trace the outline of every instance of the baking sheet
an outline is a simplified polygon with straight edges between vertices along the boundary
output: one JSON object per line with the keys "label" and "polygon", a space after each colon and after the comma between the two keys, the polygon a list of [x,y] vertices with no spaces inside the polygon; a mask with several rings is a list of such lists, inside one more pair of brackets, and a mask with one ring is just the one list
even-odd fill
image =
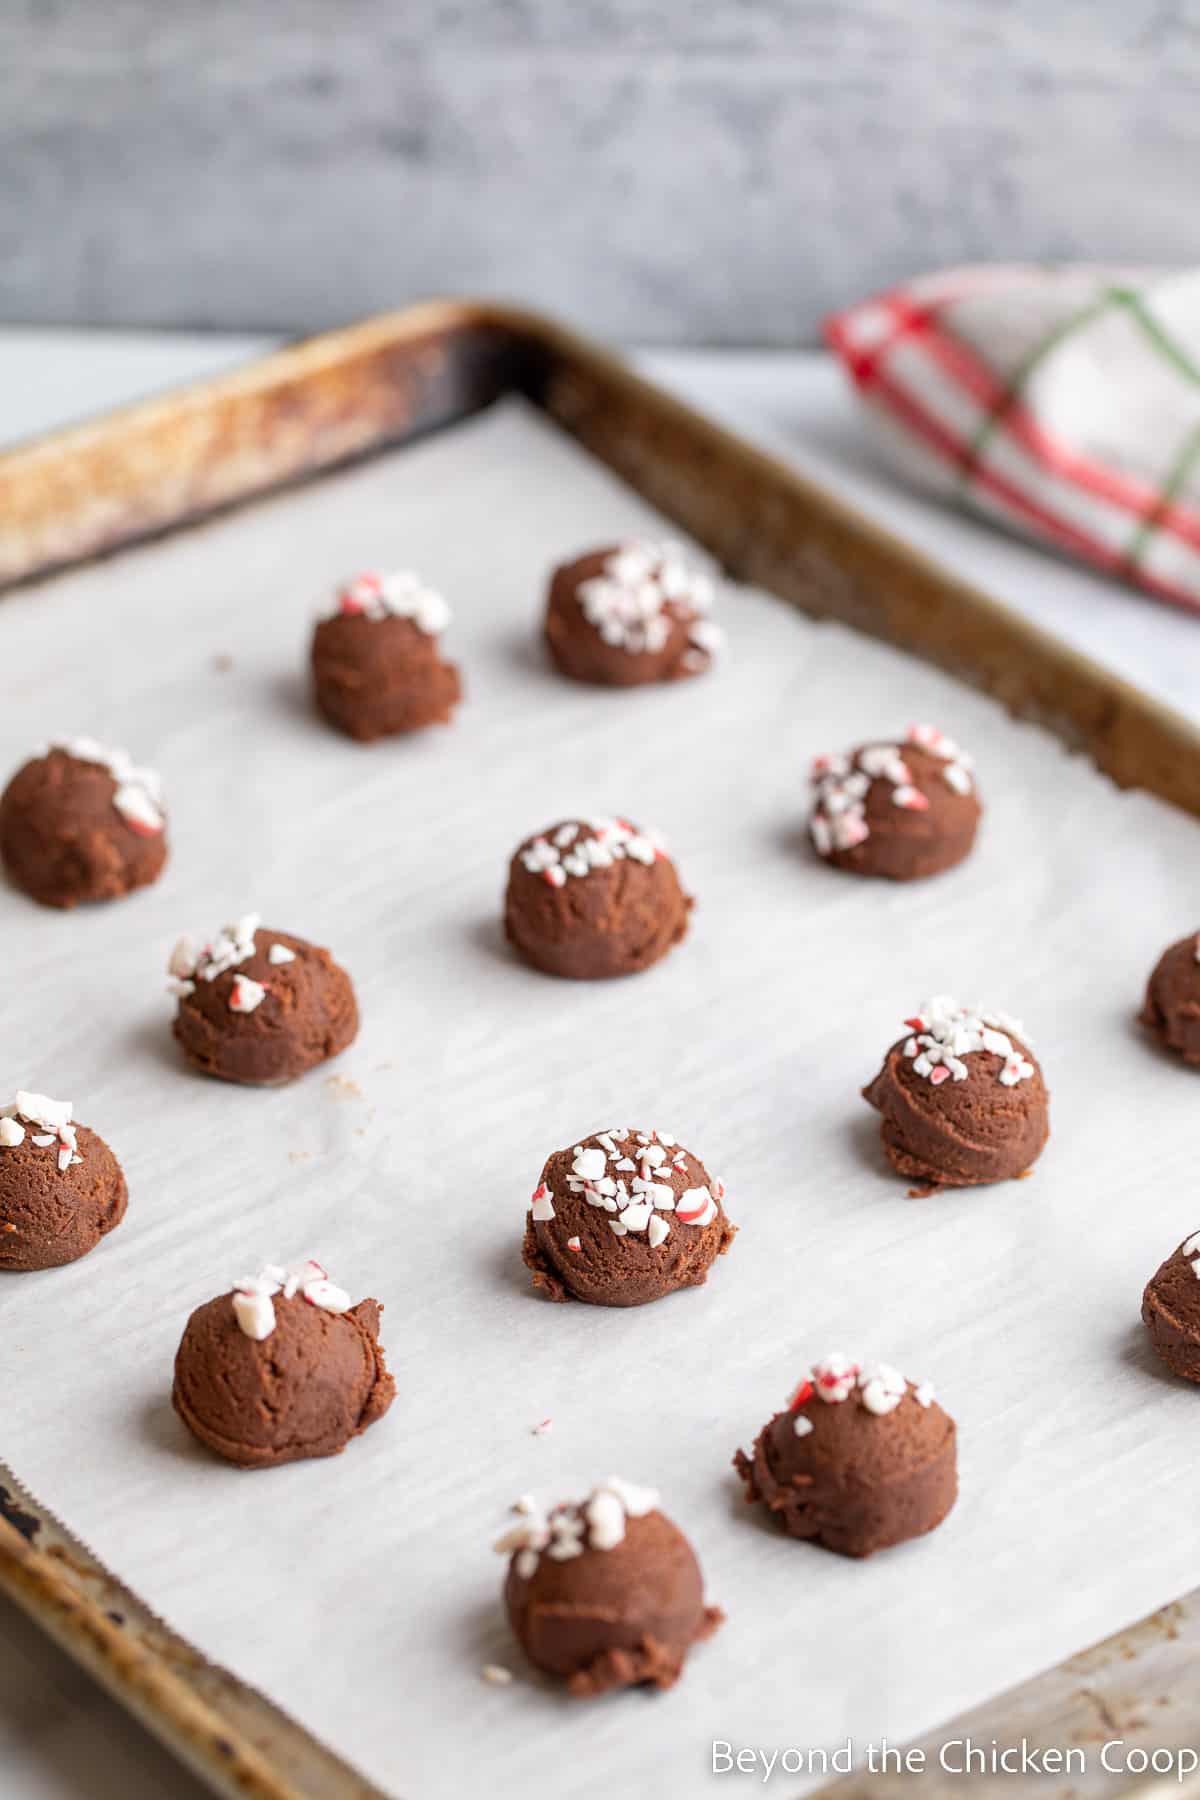
{"label": "baking sheet", "polygon": [[[1137,1325],[1143,1280],[1199,1218],[1193,1178],[1195,1078],[1144,1044],[1131,1021],[1146,972],[1163,945],[1196,924],[1197,827],[1150,798],[1118,792],[1053,740],[934,671],[749,592],[724,599],[732,652],[712,677],[661,690],[611,694],[563,683],[544,667],[534,632],[547,565],[585,545],[661,522],[516,402],[445,436],[3,602],[3,768],[49,735],[91,732],[160,767],[172,812],[173,858],[159,886],[127,903],[61,917],[0,889],[5,969],[4,1080],[69,1098],[124,1159],[132,1196],[126,1224],[85,1262],[0,1284],[1,1454],[158,1612],[398,1794],[437,1800],[471,1791],[588,1797],[644,1783],[673,1798],[707,1792],[713,1739],[769,1750],[909,1737],[1101,1636],[1194,1584],[1192,1393],[1159,1374]],[[671,1694],[573,1704],[528,1674],[506,1633],[491,1542],[517,1494],[575,1495],[613,1471],[656,1486],[701,1553],[710,1597],[730,1615]],[[252,1474],[225,1467],[195,1446],[169,1409],[172,1356],[188,1311],[260,1262],[315,1253],[354,1295],[378,1295],[400,1394],[390,1416],[338,1459]],[[936,1535],[860,1565],[781,1538],[743,1505],[728,1459],[830,1347],[887,1359],[934,1384],[960,1425],[961,1501]],[[611,1122],[670,1129],[724,1179],[739,1238],[704,1288],[634,1312],[547,1306],[529,1290],[518,1252],[527,1197],[548,1151]],[[990,1002],[1025,1019],[1052,1088],[1053,1140],[1030,1181],[914,1203],[877,1154],[876,1119],[857,1095],[913,1006],[939,990]],[[364,1020],[359,1042],[332,1068],[284,1091],[247,1091],[190,1077],[175,1060],[161,970],[172,941],[249,910],[334,948],[354,973]],[[521,836],[566,814],[616,810],[663,829],[698,905],[687,944],[628,984],[559,984],[509,960],[497,922],[507,857]],[[937,883],[894,889],[838,877],[805,853],[805,772],[811,752],[902,729],[911,718],[934,720],[974,752],[989,813],[975,857]],[[302,665],[313,610],[348,570],[413,563],[448,593],[469,696],[453,729],[364,751],[309,716]],[[481,1684],[485,1661],[513,1668],[511,1688]]]}

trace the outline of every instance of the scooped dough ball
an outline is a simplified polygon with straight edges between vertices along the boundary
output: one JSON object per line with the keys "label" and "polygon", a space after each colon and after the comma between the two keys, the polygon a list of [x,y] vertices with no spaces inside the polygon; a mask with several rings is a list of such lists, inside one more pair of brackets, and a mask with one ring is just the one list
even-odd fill
{"label": "scooped dough ball", "polygon": [[571,1694],[584,1697],[642,1684],[665,1690],[678,1680],[691,1647],[717,1629],[724,1615],[704,1602],[702,1574],[693,1549],[679,1529],[658,1510],[658,1494],[613,1477],[581,1503],[561,1504],[546,1514],[529,1498],[516,1505],[519,1521],[494,1547],[511,1559],[503,1596],[513,1632],[532,1665],[564,1681]]}
{"label": "scooped dough ball", "polygon": [[1160,1267],[1145,1288],[1142,1306],[1142,1317],[1157,1352],[1174,1374],[1193,1382],[1200,1382],[1200,1231],[1184,1241]]}
{"label": "scooped dough ball", "polygon": [[763,1503],[792,1537],[811,1540],[847,1556],[862,1557],[933,1530],[950,1512],[957,1495],[955,1424],[937,1404],[929,1383],[914,1384],[887,1364],[861,1365],[836,1352],[812,1368],[786,1409],[776,1414],[761,1430],[750,1455],[738,1449],[733,1462],[745,1484],[747,1501]]}
{"label": "scooped dough ball", "polygon": [[555,1301],[575,1299],[608,1307],[646,1304],[680,1288],[703,1285],[713,1261],[728,1250],[736,1230],[723,1212],[724,1188],[671,1134],[615,1128],[592,1135],[549,1157],[532,1198],[526,1224],[523,1255],[535,1285]]}
{"label": "scooped dough ball", "polygon": [[903,743],[872,743],[843,754],[816,757],[812,768],[813,800],[809,832],[818,855],[838,869],[905,882],[938,874],[960,863],[972,849],[981,813],[970,758],[942,733],[929,726],[911,726]]}
{"label": "scooped dough ball", "polygon": [[127,1204],[127,1186],[121,1166],[104,1140],[85,1126],[72,1123],[73,1103],[19,1090],[14,1101],[0,1109],[0,1270],[20,1272],[39,1270],[73,1262],[89,1252],[123,1220]]}
{"label": "scooped dough ball", "polygon": [[350,978],[325,949],[292,935],[262,928],[256,915],[248,915],[223,930],[199,951],[186,936],[178,942],[169,962],[170,989],[179,999],[173,1031],[189,1063],[202,1073],[249,1085],[282,1085],[343,1051],[358,1034],[358,1010]]}
{"label": "scooped dough ball", "polygon": [[1164,1047],[1177,1053],[1183,1061],[1193,1066],[1200,1066],[1200,934],[1193,933],[1173,944],[1162,954],[1150,977],[1140,1018],[1142,1023]]}
{"label": "scooped dough ball", "polygon": [[136,767],[124,751],[108,749],[85,737],[56,742],[16,771],[0,799],[0,857],[13,884],[41,904],[62,909],[122,897],[157,880],[166,861],[167,847],[159,778],[153,771]]}
{"label": "scooped dough ball", "polygon": [[194,1311],[187,1324],[176,1358],[172,1402],[181,1419],[202,1443],[240,1468],[259,1468],[337,1453],[389,1410],[396,1390],[378,1341],[381,1305],[371,1298],[352,1306],[348,1295],[330,1281],[321,1265],[310,1262],[293,1269],[270,1267]]}
{"label": "scooped dough ball", "polygon": [[447,721],[463,695],[458,667],[441,659],[439,637],[450,622],[450,611],[443,597],[407,570],[391,575],[363,574],[340,590],[335,612],[317,624],[311,649],[314,690],[318,708],[330,723],[350,737],[363,742],[416,731]]}
{"label": "scooped dough ball", "polygon": [[706,672],[723,639],[708,617],[715,589],[710,576],[691,566],[677,545],[630,542],[593,550],[556,569],[550,583],[544,635],[551,658],[564,675],[594,685],[629,686],[676,680]]}
{"label": "scooped dough ball", "polygon": [[943,996],[927,1001],[918,1014],[905,1021],[910,1031],[891,1047],[878,1074],[862,1094],[882,1114],[881,1137],[885,1157],[898,1172],[921,1185],[922,1192],[989,1183],[1024,1175],[1040,1154],[1049,1136],[1048,1095],[1042,1072],[1019,1024],[1002,1014],[962,1008],[952,999]]}
{"label": "scooped dough ball", "polygon": [[683,892],[675,866],[657,838],[624,819],[599,818],[566,820],[523,842],[511,861],[505,907],[505,930],[510,943],[531,964],[547,973],[574,979],[600,979],[636,973],[652,966],[686,935],[692,900]]}

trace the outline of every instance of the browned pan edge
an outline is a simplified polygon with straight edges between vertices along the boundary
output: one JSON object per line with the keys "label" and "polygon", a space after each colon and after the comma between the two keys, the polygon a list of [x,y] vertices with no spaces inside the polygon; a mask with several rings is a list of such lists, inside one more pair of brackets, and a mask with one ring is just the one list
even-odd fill
{"label": "browned pan edge", "polygon": [[0,1587],[74,1659],[218,1794],[242,1800],[387,1800],[380,1791],[253,1688],[207,1660],[165,1625],[0,1464]]}
{"label": "browned pan edge", "polygon": [[0,588],[115,549],[459,419],[507,393],[523,393],[652,503],[709,548],[733,576],[760,585],[816,616],[834,617],[932,662],[995,695],[1012,712],[1041,721],[1123,786],[1140,786],[1200,815],[1200,733],[1185,720],[921,555],[813,483],[636,375],[618,359],[552,321],[501,305],[443,300],[388,315],[295,345],[225,376],[129,408],[0,454]]}

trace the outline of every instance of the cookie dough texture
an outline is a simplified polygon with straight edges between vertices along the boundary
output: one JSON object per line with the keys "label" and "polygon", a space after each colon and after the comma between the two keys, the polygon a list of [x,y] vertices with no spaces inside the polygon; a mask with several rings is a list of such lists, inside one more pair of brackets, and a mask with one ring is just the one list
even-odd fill
{"label": "cookie dough texture", "polygon": [[78,1161],[59,1171],[56,1147],[35,1145],[33,1138],[42,1134],[38,1126],[26,1124],[21,1144],[0,1148],[0,1270],[21,1272],[45,1269],[73,1262],[91,1252],[125,1217],[128,1195],[124,1173],[112,1150],[95,1132],[82,1125],[75,1127]]}
{"label": "cookie dough texture", "polygon": [[813,770],[814,806],[809,828],[817,853],[832,866],[855,875],[905,882],[937,876],[964,861],[974,844],[982,813],[969,758],[951,741],[930,727],[913,727],[904,742],[862,745],[844,756],[818,758]]}
{"label": "cookie dough texture", "polygon": [[1049,1137],[1049,1097],[1042,1071],[1027,1043],[1008,1032],[1011,1050],[1031,1072],[1010,1086],[1001,1077],[1009,1057],[997,1051],[979,1050],[964,1056],[965,1078],[933,1082],[908,1052],[914,1038],[912,1033],[890,1046],[879,1072],[862,1095],[881,1115],[880,1135],[884,1155],[893,1168],[925,1191],[986,1184],[1022,1176],[1039,1157]]}
{"label": "cookie dough texture", "polygon": [[16,772],[0,797],[0,857],[11,883],[42,905],[67,910],[86,902],[100,902],[122,897],[156,881],[167,859],[166,831],[141,829],[115,807],[119,783],[104,763],[82,759],[61,748],[54,748],[27,762]]}
{"label": "cookie dough texture", "polygon": [[[693,901],[683,890],[674,863],[663,849],[636,828],[615,820],[567,820],[524,842],[511,860],[503,920],[508,941],[526,962],[548,974],[575,980],[605,979],[639,973],[654,965],[685,937]],[[577,868],[593,842],[604,847],[598,852],[608,859],[577,873],[556,874],[570,863]],[[537,867],[543,845],[559,856],[555,863]],[[633,843],[636,854],[624,853],[621,832]],[[558,851],[556,841],[570,833],[572,842]]]}
{"label": "cookie dough texture", "polygon": [[541,1553],[530,1576],[520,1573],[521,1551],[512,1556],[503,1596],[512,1630],[531,1664],[564,1683],[571,1694],[586,1698],[641,1684],[664,1690],[678,1681],[692,1647],[714,1632],[723,1619],[720,1610],[705,1604],[701,1569],[690,1543],[676,1525],[656,1509],[626,1520],[623,1539],[611,1548],[596,1548],[586,1540],[581,1554],[563,1560]]}
{"label": "cookie dough texture", "polygon": [[[180,993],[173,1032],[189,1064],[201,1073],[247,1085],[282,1085],[346,1050],[357,1035],[359,1019],[354,989],[348,975],[327,950],[294,935],[259,927],[254,933],[254,953],[209,981],[200,972],[188,993]],[[250,1011],[235,1011],[236,985],[245,979],[265,987],[265,997]],[[270,950],[277,945],[293,953],[290,962],[273,962]]]}
{"label": "cookie dough texture", "polygon": [[893,1410],[879,1416],[860,1403],[858,1389],[838,1405],[811,1395],[803,1405],[778,1412],[761,1430],[750,1454],[738,1449],[733,1463],[743,1481],[747,1502],[763,1504],[791,1537],[814,1542],[843,1555],[861,1558],[933,1530],[950,1512],[957,1495],[955,1423],[933,1399],[921,1405],[915,1385],[902,1379],[903,1396]]}
{"label": "cookie dough texture", "polygon": [[1200,1237],[1200,1231],[1189,1237],[1165,1260],[1145,1288],[1142,1303],[1142,1318],[1157,1353],[1174,1374],[1190,1381],[1200,1381]]}
{"label": "cookie dough texture", "polygon": [[270,1337],[258,1342],[239,1328],[231,1292],[201,1306],[189,1318],[175,1361],[173,1406],[187,1427],[207,1447],[241,1468],[262,1468],[308,1458],[334,1455],[386,1413],[396,1390],[378,1341],[381,1306],[371,1298],[340,1315],[324,1311],[300,1297],[274,1299],[275,1325]]}
{"label": "cookie dough texture", "polygon": [[625,687],[676,681],[708,671],[721,635],[707,618],[713,587],[707,575],[690,568],[673,546],[614,545],[592,550],[557,568],[550,581],[543,635],[551,659],[562,675],[590,685]]}
{"label": "cookie dough texture", "polygon": [[[548,1158],[527,1216],[522,1254],[536,1288],[553,1301],[578,1300],[601,1306],[634,1306],[649,1303],[680,1289],[703,1285],[715,1260],[729,1249],[737,1232],[723,1210],[724,1189],[696,1157],[668,1138],[665,1145],[653,1132],[596,1133]],[[593,1167],[600,1172],[585,1180],[575,1170]]]}
{"label": "cookie dough texture", "polygon": [[1200,961],[1197,957],[1200,934],[1193,933],[1170,946],[1161,956],[1150,977],[1140,1017],[1142,1025],[1167,1049],[1174,1052],[1187,1064],[1200,1068]]}
{"label": "cookie dough texture", "polygon": [[340,731],[361,743],[409,733],[448,722],[462,697],[462,682],[457,666],[442,659],[438,637],[421,629],[414,619],[396,616],[376,620],[364,615],[339,614],[319,622],[314,633],[311,658],[315,701],[324,718]]}

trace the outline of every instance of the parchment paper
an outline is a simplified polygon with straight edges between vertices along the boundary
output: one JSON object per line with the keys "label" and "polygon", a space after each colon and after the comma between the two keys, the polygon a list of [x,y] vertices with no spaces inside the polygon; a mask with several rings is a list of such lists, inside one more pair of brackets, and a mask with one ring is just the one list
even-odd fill
{"label": "parchment paper", "polygon": [[[422,446],[3,601],[4,768],[51,734],[92,732],[161,767],[171,809],[173,858],[160,885],[132,901],[61,917],[2,890],[5,1082],[68,1098],[124,1159],[132,1196],[126,1224],[81,1264],[0,1283],[2,1455],[175,1627],[273,1696],[397,1795],[706,1793],[713,1738],[770,1749],[913,1735],[1121,1625],[1194,1584],[1195,1394],[1161,1375],[1140,1339],[1139,1291],[1200,1214],[1194,1176],[1197,1078],[1145,1045],[1132,1023],[1145,975],[1164,943],[1196,925],[1197,826],[1145,797],[1120,793],[1049,738],[920,664],[747,592],[723,600],[732,653],[711,678],[651,692],[589,691],[548,672],[534,636],[547,566],[583,546],[661,522],[550,429],[513,405]],[[570,1703],[525,1670],[499,1611],[502,1563],[488,1548],[517,1495],[572,1496],[613,1472],[653,1484],[695,1543],[727,1623],[670,1694]],[[242,1474],[196,1447],[169,1410],[172,1357],[188,1311],[261,1261],[313,1252],[355,1296],[378,1295],[400,1394],[389,1417],[335,1460]],[[744,1508],[729,1463],[815,1357],[833,1348],[885,1357],[935,1385],[960,1427],[962,1499],[942,1530],[861,1565],[783,1539]],[[518,1252],[527,1197],[550,1150],[610,1123],[668,1128],[724,1178],[739,1238],[706,1287],[634,1312],[547,1306],[529,1290]],[[883,1164],[861,1088],[916,1003],[944,990],[1023,1017],[1052,1087],[1054,1137],[1030,1180],[916,1203]],[[337,1067],[283,1091],[244,1091],[188,1075],[173,1053],[162,964],[179,931],[205,932],[248,909],[335,949],[357,981],[364,1029]],[[613,810],[661,828],[698,903],[690,939],[655,971],[624,984],[560,984],[510,960],[496,923],[506,860],[521,836],[568,813]],[[900,890],[837,876],[806,854],[803,832],[809,754],[903,728],[911,718],[935,721],[975,752],[988,814],[976,855],[952,876]],[[416,565],[448,593],[469,697],[452,729],[366,750],[341,740],[309,715],[302,669],[312,614],[334,582],[362,565]],[[513,1687],[483,1686],[481,1664],[513,1667]]]}

